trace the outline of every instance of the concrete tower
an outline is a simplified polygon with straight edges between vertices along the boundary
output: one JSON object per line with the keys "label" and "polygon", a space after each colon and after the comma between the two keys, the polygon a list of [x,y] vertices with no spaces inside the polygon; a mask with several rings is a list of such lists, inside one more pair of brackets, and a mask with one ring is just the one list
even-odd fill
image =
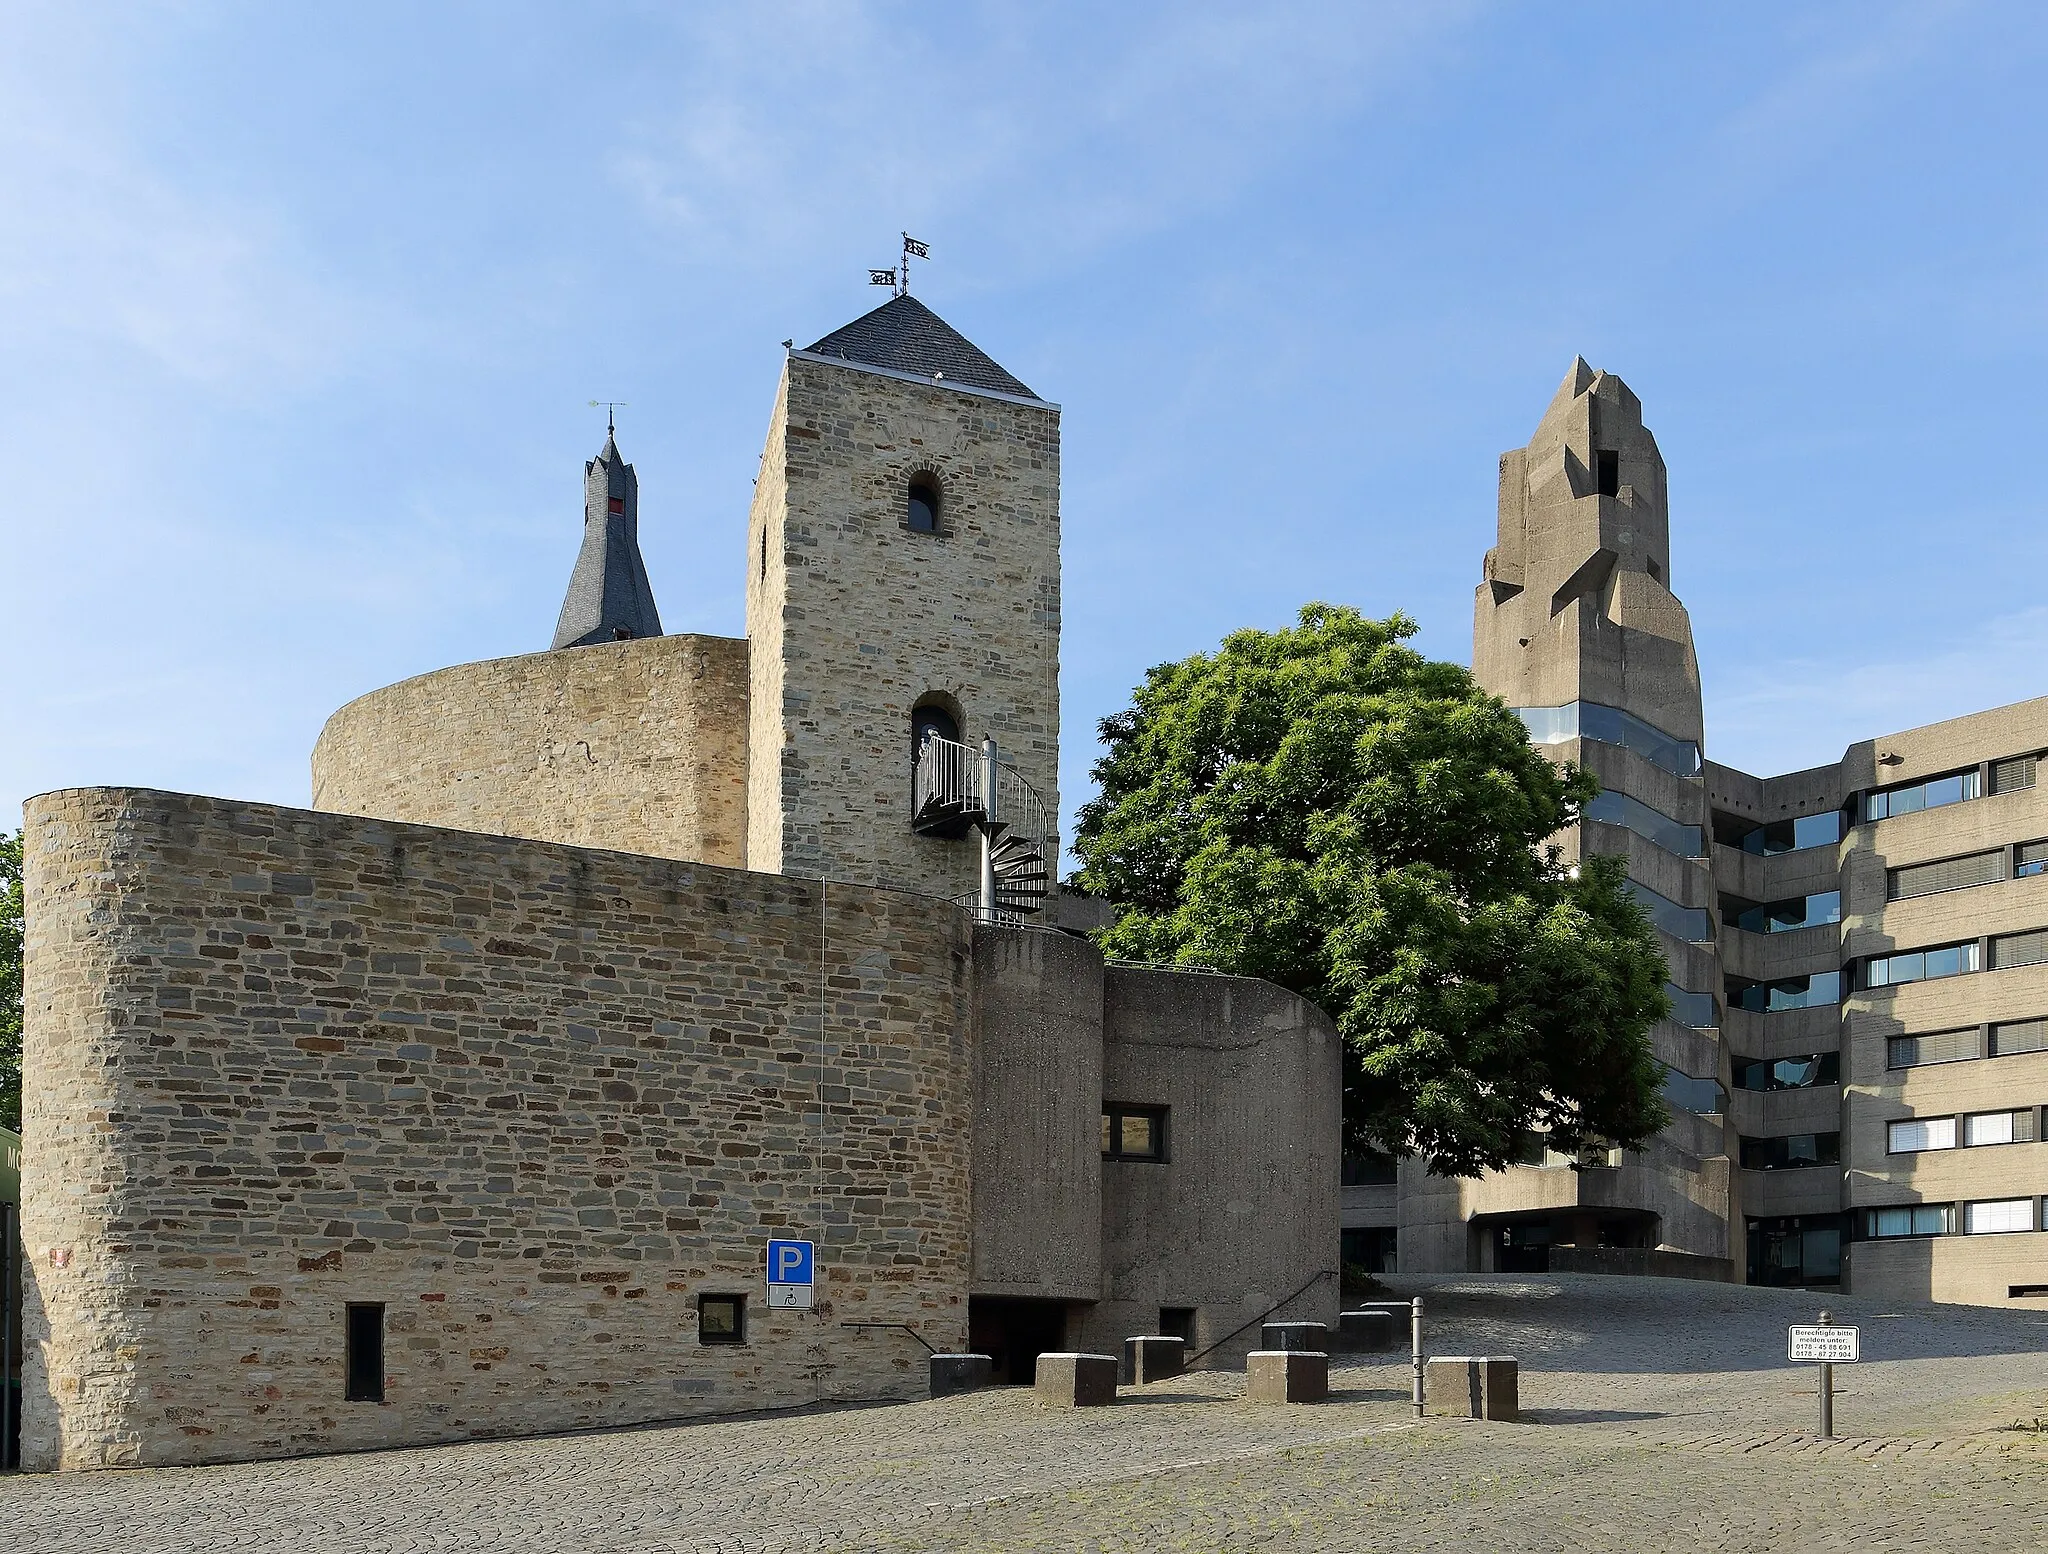
{"label": "concrete tower", "polygon": [[1659,1023],[1652,1040],[1669,1070],[1674,1122],[1641,1152],[1615,1153],[1576,1171],[1560,1159],[1467,1182],[1417,1180],[1401,1226],[1403,1268],[1514,1268],[1541,1248],[1630,1248],[1730,1259],[1731,1178],[1723,1101],[1729,1072],[1720,1041],[1720,988],[1698,671],[1687,612],[1672,592],[1665,467],[1636,395],[1617,377],[1596,371],[1576,359],[1527,445],[1500,458],[1498,544],[1487,553],[1475,604],[1473,673],[1521,713],[1535,742],[1597,774],[1604,788],[1577,832],[1558,839],[1569,853],[1624,856],[1632,889],[1654,922],[1667,957],[1678,1018]]}
{"label": "concrete tower", "polygon": [[607,441],[598,457],[586,463],[584,535],[552,644],[555,649],[662,636],[662,628],[637,540],[637,478],[633,467],[623,461],[609,426]]}
{"label": "concrete tower", "polygon": [[786,360],[757,480],[748,533],[747,632],[751,659],[747,867],[755,870],[843,879],[959,898],[975,891],[980,863],[975,841],[918,835],[911,830],[913,720],[977,745],[987,735],[1057,816],[1060,596],[1060,413],[915,299],[903,294]]}

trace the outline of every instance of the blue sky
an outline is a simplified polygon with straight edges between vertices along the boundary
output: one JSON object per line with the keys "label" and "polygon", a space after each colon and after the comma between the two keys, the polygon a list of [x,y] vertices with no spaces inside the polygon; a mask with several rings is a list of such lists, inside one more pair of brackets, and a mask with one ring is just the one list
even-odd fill
{"label": "blue sky", "polygon": [[1065,413],[1065,798],[1084,798],[1094,727],[1150,666],[1323,598],[1417,617],[1424,650],[1465,661],[1481,553],[1493,540],[1496,455],[1525,441],[1575,351],[1634,386],[1671,469],[1673,585],[1693,612],[1713,757],[1760,772],[1830,761],[1849,740],[2048,691],[2043,435],[2048,399],[2048,8],[2002,4],[1126,5],[25,4],[0,4],[0,542],[9,666],[0,679],[0,814],[49,787],[127,782],[304,804],[310,746],[328,712],[357,693],[436,666],[546,647],[579,539],[581,465],[603,438],[590,398],[623,398],[619,440],[640,473],[646,558],[668,629],[738,634],[745,507],[781,356],[881,301],[863,282],[907,228],[933,245],[917,293]]}

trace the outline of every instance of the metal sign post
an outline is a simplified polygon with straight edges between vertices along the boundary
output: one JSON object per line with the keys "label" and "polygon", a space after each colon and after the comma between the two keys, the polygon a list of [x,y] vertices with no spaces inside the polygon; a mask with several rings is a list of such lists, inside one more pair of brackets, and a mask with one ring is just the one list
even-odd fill
{"label": "metal sign post", "polygon": [[1416,1418],[1423,1418],[1425,1405],[1425,1365],[1423,1347],[1423,1299],[1418,1296],[1407,1302],[1367,1302],[1357,1309],[1395,1312],[1405,1309],[1410,1313],[1411,1331],[1412,1405]]}
{"label": "metal sign post", "polygon": [[1835,1326],[1830,1310],[1819,1313],[1818,1326],[1793,1326],[1788,1329],[1788,1359],[1794,1363],[1818,1363],[1819,1432],[1823,1439],[1833,1439],[1834,1365],[1838,1363],[1857,1363],[1860,1359],[1860,1329]]}

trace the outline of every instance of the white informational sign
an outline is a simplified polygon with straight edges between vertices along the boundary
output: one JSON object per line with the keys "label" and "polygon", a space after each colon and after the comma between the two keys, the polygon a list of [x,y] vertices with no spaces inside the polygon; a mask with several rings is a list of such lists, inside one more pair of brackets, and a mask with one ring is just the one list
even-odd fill
{"label": "white informational sign", "polygon": [[1795,1362],[1854,1363],[1859,1360],[1859,1328],[1852,1326],[1793,1326],[1788,1329],[1788,1358]]}
{"label": "white informational sign", "polygon": [[772,1240],[767,1243],[766,1257],[768,1308],[773,1309],[812,1309],[815,1274],[815,1245],[806,1241]]}

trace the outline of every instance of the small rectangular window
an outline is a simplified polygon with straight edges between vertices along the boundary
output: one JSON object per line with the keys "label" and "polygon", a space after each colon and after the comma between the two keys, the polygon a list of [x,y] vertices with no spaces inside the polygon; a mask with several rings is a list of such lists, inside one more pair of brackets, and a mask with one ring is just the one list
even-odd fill
{"label": "small rectangular window", "polygon": [[1617,450],[1596,450],[1598,494],[1606,496],[1618,496],[1620,488],[1619,457]]}
{"label": "small rectangular window", "polygon": [[1106,1105],[1103,1110],[1102,1127],[1102,1154],[1105,1159],[1159,1161],[1166,1160],[1168,1111],[1165,1107]]}
{"label": "small rectangular window", "polygon": [[1966,1206],[1964,1230],[1968,1234],[2008,1233],[2033,1230],[2034,1226],[2034,1201],[2031,1197],[2003,1200],[1972,1202]]}
{"label": "small rectangular window", "polygon": [[1873,1239],[1934,1236],[1951,1233],[1954,1223],[1953,1206],[1946,1204],[1923,1204],[1868,1210],[1866,1220],[1866,1237]]}
{"label": "small rectangular window", "polygon": [[1839,1164],[1839,1132],[1826,1133],[1739,1139],[1739,1157],[1742,1168],[1750,1170],[1775,1170]]}
{"label": "small rectangular window", "polygon": [[1971,1114],[1963,1119],[1962,1141],[1966,1147],[2034,1141],[2035,1115],[2033,1108]]}
{"label": "small rectangular window", "polygon": [[1897,1154],[1953,1149],[1956,1143],[1956,1120],[1952,1117],[1909,1119],[1891,1122],[1888,1129],[1888,1153]]}
{"label": "small rectangular window", "polygon": [[[1935,980],[1977,971],[1980,967],[1979,946],[1974,942],[1872,958],[1865,963],[1865,988],[1873,989],[1928,980]],[[2044,933],[2042,949],[2044,958],[2048,958],[2048,933]]]}
{"label": "small rectangular window", "polygon": [[701,1345],[740,1345],[745,1343],[745,1295],[706,1293],[698,1296],[698,1340]]}
{"label": "small rectangular window", "polygon": [[1892,900],[1910,899],[2000,881],[2004,875],[2003,850],[1992,850],[1940,861],[1891,869],[1887,873],[1887,899]]}
{"label": "small rectangular window", "polygon": [[1344,1153],[1341,1158],[1341,1186],[1382,1185],[1395,1184],[1398,1179],[1397,1163],[1393,1157],[1371,1150]]}
{"label": "small rectangular window", "polygon": [[1979,773],[1975,769],[1925,781],[1871,792],[1865,795],[1864,819],[1872,822],[1974,799],[1979,796]]}
{"label": "small rectangular window", "polygon": [[2048,841],[2034,841],[2020,844],[2015,850],[2015,864],[2013,872],[2015,878],[2031,877],[2048,871]]}
{"label": "small rectangular window", "polygon": [[1159,1317],[1159,1333],[1164,1336],[1178,1337],[1191,1347],[1195,1343],[1197,1308],[1185,1307],[1161,1307]]}
{"label": "small rectangular window", "polygon": [[617,515],[623,515],[625,508],[623,497],[609,497],[607,507],[608,514]]}
{"label": "small rectangular window", "polygon": [[2034,1019],[2000,1024],[1993,1027],[1991,1034],[1991,1056],[2003,1056],[2048,1050],[2048,1020]]}
{"label": "small rectangular window", "polygon": [[348,1303],[345,1309],[345,1401],[382,1403],[385,1398],[384,1349],[385,1305],[380,1303]]}
{"label": "small rectangular window", "polygon": [[1991,776],[1991,792],[1995,795],[2032,788],[2036,781],[2036,756],[2029,755],[1993,762]]}
{"label": "small rectangular window", "polygon": [[1994,969],[2009,969],[2048,962],[2048,930],[2036,930],[2027,932],[2000,936],[1991,940],[1991,963]]}
{"label": "small rectangular window", "polygon": [[1980,1032],[1975,1026],[1956,1030],[1890,1038],[1887,1050],[1887,1067],[1895,1069],[1980,1058]]}

